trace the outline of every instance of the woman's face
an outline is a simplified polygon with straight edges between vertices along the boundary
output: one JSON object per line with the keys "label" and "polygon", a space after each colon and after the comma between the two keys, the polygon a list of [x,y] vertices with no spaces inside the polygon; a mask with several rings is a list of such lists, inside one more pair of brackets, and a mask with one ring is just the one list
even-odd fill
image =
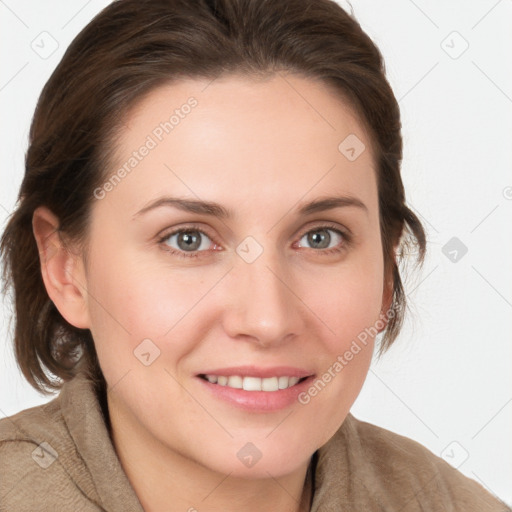
{"label": "woman's face", "polygon": [[[165,455],[186,457],[210,469],[235,476],[281,476],[293,471],[329,440],[342,423],[360,391],[369,368],[375,340],[367,332],[379,319],[383,298],[383,266],[375,169],[370,141],[357,119],[342,101],[324,84],[291,75],[277,76],[262,82],[231,76],[208,81],[185,80],[154,90],[129,114],[121,130],[111,181],[95,191],[87,271],[84,275],[88,320],[104,375],[111,390],[108,396],[111,417],[135,434],[137,439]],[[365,206],[332,202],[321,207],[305,207],[310,203],[341,196],[353,198]]]}

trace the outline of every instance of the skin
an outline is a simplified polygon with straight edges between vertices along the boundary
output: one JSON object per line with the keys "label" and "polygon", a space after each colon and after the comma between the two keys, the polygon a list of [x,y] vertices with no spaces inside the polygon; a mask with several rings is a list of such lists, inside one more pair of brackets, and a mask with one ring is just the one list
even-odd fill
{"label": "skin", "polygon": [[[306,406],[296,403],[283,410],[261,413],[244,411],[212,397],[195,375],[207,369],[250,364],[258,366],[288,365],[309,369],[320,377],[365,329],[375,324],[390,303],[391,291],[385,284],[379,221],[377,185],[371,142],[351,108],[327,85],[295,75],[279,75],[263,80],[228,75],[211,82],[191,79],[156,88],[130,111],[121,130],[112,172],[122,165],[159,123],[165,120],[192,95],[199,103],[105,198],[93,201],[87,267],[80,251],[66,250],[55,232],[59,220],[44,206],[35,211],[33,225],[41,256],[41,272],[49,295],[67,322],[92,332],[101,366],[110,390],[107,397],[115,447],[124,469],[145,510],[192,510],[298,511],[308,464],[313,453],[330,439],[345,419],[367,376],[374,346],[373,338]],[[132,218],[141,208],[163,195],[214,201],[236,212],[231,220],[162,207]],[[367,210],[350,206],[302,216],[295,213],[302,204],[327,195],[354,195],[366,205]],[[164,249],[190,254],[176,234],[160,243],[157,238],[174,228],[186,228],[191,223],[204,231],[198,257],[180,257]],[[355,134],[367,147],[355,161],[349,161],[337,148],[348,134]],[[134,354],[135,348],[147,337],[160,349],[160,355],[147,367]],[[256,239],[264,252],[250,264],[235,251],[248,235]],[[249,441],[261,451],[263,457],[249,469],[235,455]],[[342,250],[329,254],[305,234],[331,235],[324,245]],[[326,222],[354,234],[351,244],[333,231],[322,231]]]}

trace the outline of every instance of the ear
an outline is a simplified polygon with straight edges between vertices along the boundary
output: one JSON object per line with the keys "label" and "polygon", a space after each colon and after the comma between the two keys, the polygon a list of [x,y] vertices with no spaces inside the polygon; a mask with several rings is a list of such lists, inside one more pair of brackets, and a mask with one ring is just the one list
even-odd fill
{"label": "ear", "polygon": [[90,324],[88,315],[86,282],[83,262],[79,255],[70,251],[64,243],[59,231],[59,220],[48,208],[41,206],[35,210],[32,219],[32,225],[39,252],[42,276],[48,295],[66,321],[78,328],[89,328]]}

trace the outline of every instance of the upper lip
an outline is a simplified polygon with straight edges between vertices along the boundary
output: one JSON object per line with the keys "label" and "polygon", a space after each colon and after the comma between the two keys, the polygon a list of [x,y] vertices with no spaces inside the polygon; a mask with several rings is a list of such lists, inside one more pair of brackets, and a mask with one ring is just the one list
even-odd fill
{"label": "upper lip", "polygon": [[277,376],[285,376],[302,378],[311,376],[315,373],[301,368],[286,366],[275,366],[266,368],[247,365],[243,366],[220,368],[213,369],[202,372],[198,375],[236,376],[249,376],[263,378],[267,378]]}

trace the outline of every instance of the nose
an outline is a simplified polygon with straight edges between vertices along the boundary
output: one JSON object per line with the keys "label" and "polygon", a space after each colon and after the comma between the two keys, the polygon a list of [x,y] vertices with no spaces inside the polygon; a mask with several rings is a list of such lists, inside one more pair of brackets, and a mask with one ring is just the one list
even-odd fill
{"label": "nose", "polygon": [[275,251],[266,248],[254,262],[248,262],[241,257],[236,256],[234,265],[225,283],[225,292],[229,298],[225,305],[223,313],[224,328],[226,333],[234,339],[247,339],[264,347],[276,346],[291,340],[302,332],[306,315],[306,310],[289,264],[282,260],[282,256],[277,255]]}

